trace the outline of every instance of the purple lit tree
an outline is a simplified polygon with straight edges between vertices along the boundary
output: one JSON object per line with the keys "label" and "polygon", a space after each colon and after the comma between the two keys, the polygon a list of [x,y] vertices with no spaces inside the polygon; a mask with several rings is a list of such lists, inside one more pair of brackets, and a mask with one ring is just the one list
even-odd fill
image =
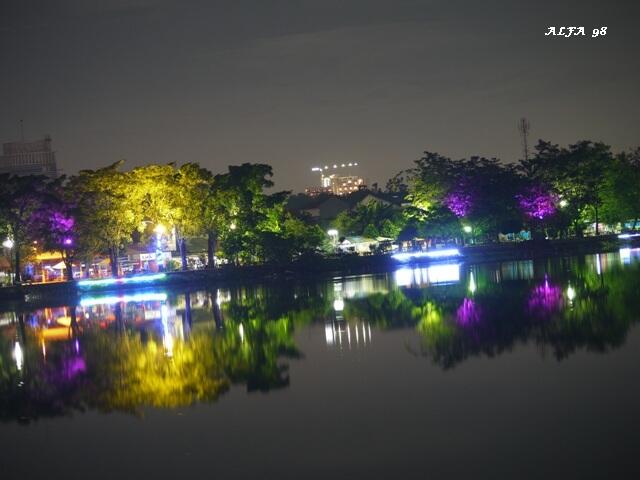
{"label": "purple lit tree", "polygon": [[471,195],[460,190],[454,190],[446,195],[443,201],[447,208],[459,218],[467,216],[471,210],[472,204],[472,197]]}
{"label": "purple lit tree", "polygon": [[69,280],[73,279],[72,270],[72,265],[75,254],[75,232],[76,222],[74,213],[75,205],[62,199],[56,195],[52,195],[43,203],[43,207],[32,216],[32,223],[34,231],[38,231],[37,236],[41,247],[46,250],[60,252],[63,261],[65,265],[65,277]]}
{"label": "purple lit tree", "polygon": [[525,215],[531,219],[540,220],[544,220],[554,215],[556,211],[557,196],[540,186],[534,186],[529,188],[525,193],[516,195],[518,202],[520,208]]}

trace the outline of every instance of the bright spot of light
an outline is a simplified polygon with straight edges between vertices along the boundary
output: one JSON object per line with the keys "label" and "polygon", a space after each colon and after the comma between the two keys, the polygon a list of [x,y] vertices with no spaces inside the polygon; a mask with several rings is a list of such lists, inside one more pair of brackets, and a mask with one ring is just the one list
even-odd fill
{"label": "bright spot of light", "polygon": [[430,283],[445,283],[458,282],[460,279],[460,264],[442,264],[440,265],[432,265],[427,268],[428,278]]}
{"label": "bright spot of light", "polygon": [[19,342],[16,342],[14,347],[13,354],[14,359],[18,370],[22,370],[23,362],[23,354],[22,349]]}
{"label": "bright spot of light", "polygon": [[571,286],[569,286],[566,293],[567,297],[570,301],[573,301],[575,299],[576,295],[575,289]]}
{"label": "bright spot of light", "polygon": [[341,299],[335,299],[333,303],[333,307],[336,312],[338,312],[343,311],[344,307],[344,301]]}
{"label": "bright spot of light", "polygon": [[468,286],[468,288],[470,293],[473,294],[476,292],[477,288],[473,272],[470,272],[469,288]]}
{"label": "bright spot of light", "polygon": [[623,248],[619,250],[619,254],[622,262],[624,264],[629,264],[631,260],[631,249],[629,248]]}
{"label": "bright spot of light", "polygon": [[394,274],[396,283],[399,286],[410,286],[412,282],[413,274],[412,270],[409,268],[403,268],[396,270]]}

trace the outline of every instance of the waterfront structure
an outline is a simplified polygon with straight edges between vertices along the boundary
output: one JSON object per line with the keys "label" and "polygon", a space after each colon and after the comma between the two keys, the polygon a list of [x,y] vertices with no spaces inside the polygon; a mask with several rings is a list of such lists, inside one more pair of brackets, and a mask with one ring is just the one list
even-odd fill
{"label": "waterfront structure", "polygon": [[312,196],[319,195],[323,193],[329,193],[340,196],[344,196],[366,188],[366,180],[355,172],[356,167],[358,167],[358,162],[355,163],[327,165],[323,167],[313,167],[311,171],[320,173],[320,186],[311,187],[305,188],[305,193]]}
{"label": "waterfront structure", "polygon": [[45,136],[44,139],[35,141],[16,141],[3,144],[3,153],[0,157],[0,173],[7,173],[20,176],[33,175],[43,175],[54,178],[58,175],[55,153],[52,149],[52,142],[50,136]]}

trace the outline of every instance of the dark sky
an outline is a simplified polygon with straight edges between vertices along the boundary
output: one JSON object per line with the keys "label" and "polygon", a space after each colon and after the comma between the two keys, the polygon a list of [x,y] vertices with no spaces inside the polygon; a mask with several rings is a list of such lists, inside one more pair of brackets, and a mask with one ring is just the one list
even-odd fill
{"label": "dark sky", "polygon": [[[102,166],[124,157],[130,167],[151,162],[196,161],[216,172],[241,161],[272,163],[277,187],[299,190],[316,179],[309,170],[314,164],[359,162],[371,181],[382,181],[413,162],[425,148],[456,158],[476,154],[512,161],[521,155],[516,120],[525,115],[531,120],[533,139],[544,138],[563,144],[586,138],[605,141],[618,150],[640,145],[640,64],[639,1],[554,1],[282,0],[176,1],[1,0],[0,9],[0,141],[18,138],[18,119],[24,119],[27,138],[52,134],[60,168],[66,173]],[[543,36],[549,25],[584,25],[589,36],[566,38]],[[592,28],[608,26],[607,37],[590,38]]]}

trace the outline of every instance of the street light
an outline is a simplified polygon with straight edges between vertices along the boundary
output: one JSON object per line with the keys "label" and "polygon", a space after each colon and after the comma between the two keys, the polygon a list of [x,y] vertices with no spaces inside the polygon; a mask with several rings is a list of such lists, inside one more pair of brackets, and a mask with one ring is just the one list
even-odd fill
{"label": "street light", "polygon": [[463,226],[463,231],[466,233],[471,233],[472,231],[472,227],[468,225],[464,225],[466,226]]}
{"label": "street light", "polygon": [[562,199],[561,201],[560,199],[559,205],[561,208],[565,208],[568,204],[568,201],[564,199]]}
{"label": "street light", "polygon": [[8,238],[3,241],[2,246],[8,249],[12,249],[14,246],[14,242],[12,239]]}

